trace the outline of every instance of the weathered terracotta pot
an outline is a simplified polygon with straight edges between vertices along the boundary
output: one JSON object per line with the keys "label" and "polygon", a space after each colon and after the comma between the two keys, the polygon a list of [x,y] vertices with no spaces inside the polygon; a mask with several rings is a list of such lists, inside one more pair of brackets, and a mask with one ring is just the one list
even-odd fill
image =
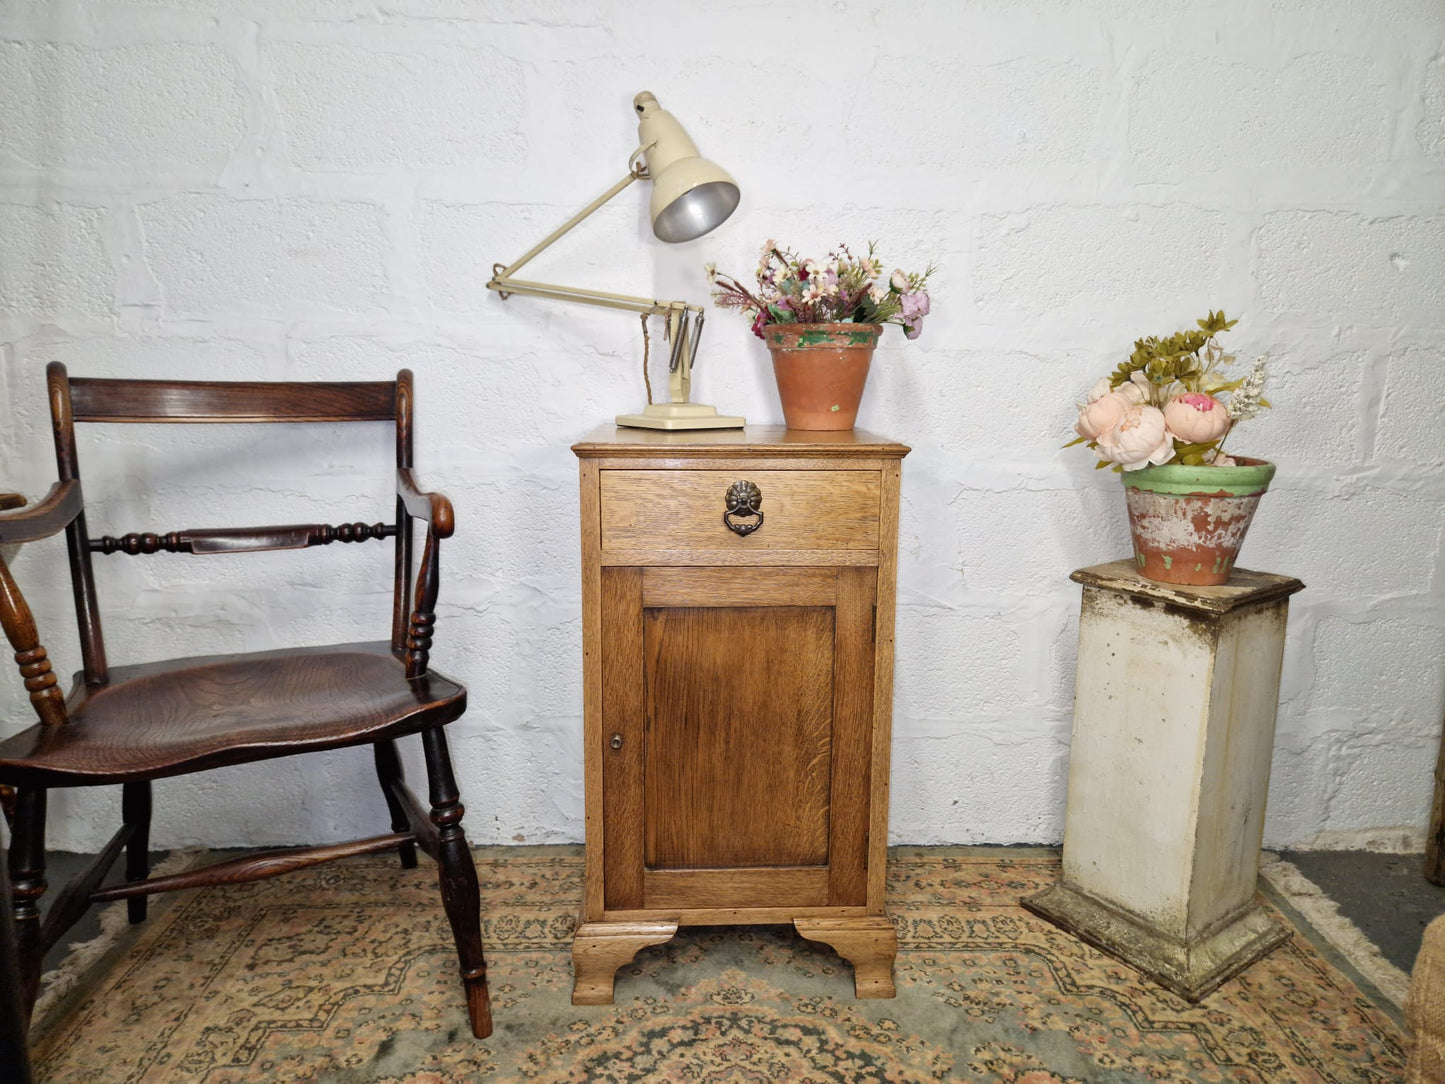
{"label": "weathered terracotta pot", "polygon": [[767,324],[762,330],[771,355],[787,428],[806,430],[848,430],[854,426],[872,356],[883,327],[877,324],[828,323],[824,324]]}
{"label": "weathered terracotta pot", "polygon": [[1162,582],[1198,586],[1220,585],[1228,582],[1240,547],[1259,501],[1275,472],[1275,465],[1262,460],[1239,458],[1235,467],[1161,465],[1122,474],[1135,557],[1141,576]]}

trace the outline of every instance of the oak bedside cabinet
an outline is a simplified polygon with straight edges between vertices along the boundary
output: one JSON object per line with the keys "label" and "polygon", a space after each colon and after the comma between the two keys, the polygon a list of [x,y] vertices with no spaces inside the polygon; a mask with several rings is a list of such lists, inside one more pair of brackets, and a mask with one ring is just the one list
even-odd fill
{"label": "oak bedside cabinet", "polygon": [[853,964],[858,997],[892,997],[896,935],[884,907],[900,466],[908,447],[860,431],[806,432],[775,427],[677,432],[605,427],[572,448],[580,459],[583,602],[586,875],[581,921],[573,943],[574,1004],[611,1004],[615,971],[645,946],[668,941],[680,925],[792,923],[803,937],[827,943]]}

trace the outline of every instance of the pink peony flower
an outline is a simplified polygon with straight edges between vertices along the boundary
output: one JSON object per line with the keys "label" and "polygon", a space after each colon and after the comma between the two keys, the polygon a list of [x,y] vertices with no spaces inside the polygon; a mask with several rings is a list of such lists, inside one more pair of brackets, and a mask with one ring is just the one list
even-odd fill
{"label": "pink peony flower", "polygon": [[1115,426],[1134,403],[1126,395],[1113,392],[1106,392],[1080,408],[1075,430],[1081,436],[1088,440],[1097,440],[1101,434]]}
{"label": "pink peony flower", "polygon": [[1208,394],[1196,392],[1189,392],[1174,397],[1164,408],[1164,418],[1170,432],[1185,443],[1207,443],[1218,439],[1228,430],[1231,420],[1223,404]]}
{"label": "pink peony flower", "polygon": [[1131,405],[1124,412],[1118,422],[1097,437],[1096,455],[1101,459],[1121,465],[1125,471],[1137,470],[1152,464],[1163,464],[1174,457],[1172,438],[1166,426],[1163,412],[1154,407],[1145,405]]}

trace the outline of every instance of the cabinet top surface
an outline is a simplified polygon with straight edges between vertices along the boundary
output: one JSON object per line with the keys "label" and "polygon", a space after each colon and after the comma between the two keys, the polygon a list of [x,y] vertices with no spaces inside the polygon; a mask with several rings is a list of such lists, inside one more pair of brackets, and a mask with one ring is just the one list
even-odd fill
{"label": "cabinet top surface", "polygon": [[781,426],[748,426],[742,429],[658,430],[619,427],[611,424],[599,427],[571,448],[580,457],[657,456],[702,456],[731,455],[798,457],[884,456],[902,458],[911,450],[908,446],[862,430],[834,431],[791,430]]}

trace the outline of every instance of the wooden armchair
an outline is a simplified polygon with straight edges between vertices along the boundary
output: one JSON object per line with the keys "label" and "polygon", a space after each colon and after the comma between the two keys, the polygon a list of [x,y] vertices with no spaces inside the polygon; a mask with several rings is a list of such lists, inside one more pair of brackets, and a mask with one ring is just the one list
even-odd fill
{"label": "wooden armchair", "polygon": [[[397,849],[403,866],[415,867],[418,845],[439,864],[442,901],[454,935],[473,1035],[484,1039],[491,1031],[476,873],[461,825],[463,813],[443,728],[466,710],[466,689],[427,667],[439,581],[438,544],[453,533],[453,510],[446,497],[421,490],[412,473],[412,376],[403,370],[392,383],[221,383],[69,378],[63,364],[52,363],[46,373],[60,480],[41,501],[21,511],[0,512],[0,544],[27,542],[66,532],[83,667],[68,696],[62,694],[28,606],[3,559],[0,563],[0,622],[13,648],[38,723],[0,743],[0,782],[16,788],[9,870],[25,1005],[33,1008],[43,955],[92,903],[126,899],[132,923],[144,919],[147,895],[172,889],[256,880],[337,858]],[[397,499],[394,523],[317,524],[145,533],[91,539],[87,530],[74,431],[75,422],[205,423],[392,422],[395,430]],[[107,664],[92,569],[92,554],[226,554],[378,540],[394,538],[394,599],[390,640],[163,661],[116,667]],[[255,853],[175,875],[148,879],[147,853],[153,779],[254,761],[364,744],[371,744],[393,831],[355,842]],[[62,890],[42,922],[47,792],[52,788],[105,785],[122,787],[122,825],[93,863]],[[404,783],[395,738],[420,732],[428,775],[429,813]],[[425,524],[425,542],[413,582],[413,521]],[[123,849],[126,881],[100,887]]]}

